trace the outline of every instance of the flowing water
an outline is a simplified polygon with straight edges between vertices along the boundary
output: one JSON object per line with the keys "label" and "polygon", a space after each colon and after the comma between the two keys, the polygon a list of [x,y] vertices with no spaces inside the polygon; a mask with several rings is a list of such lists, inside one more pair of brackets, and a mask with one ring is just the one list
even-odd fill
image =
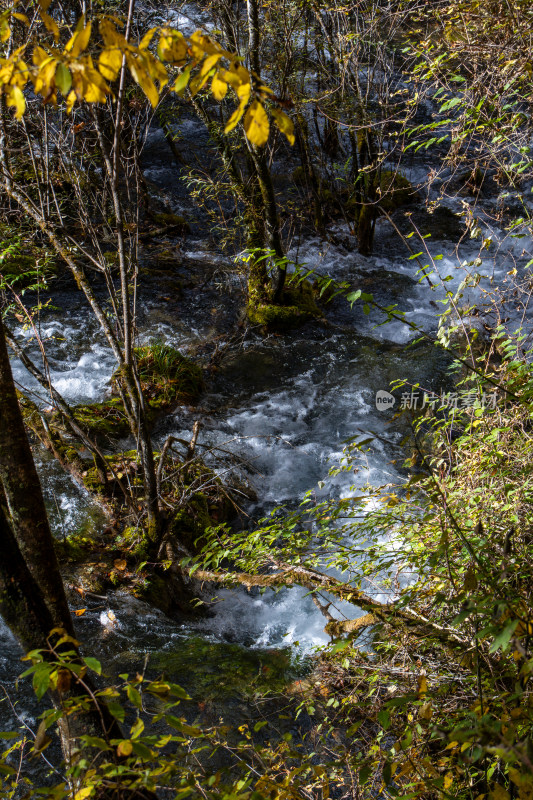
{"label": "flowing water", "polygon": [[[199,409],[182,408],[159,424],[154,436],[160,443],[170,432],[189,438],[194,419],[203,420],[199,445],[220,446],[241,457],[258,498],[245,509],[255,520],[281,502],[293,507],[320,480],[326,481],[322,493],[340,497],[350,492],[354,476],[346,473],[328,479],[328,469],[339,461],[345,441],[372,431],[378,435],[365,470],[355,477],[358,482],[384,483],[398,477],[393,460],[402,461],[398,448],[406,423],[375,407],[375,392],[388,389],[391,381],[402,378],[436,392],[449,387],[446,371],[450,359],[429,343],[412,344],[414,336],[408,322],[434,335],[444,287],[432,290],[418,272],[419,264],[399,245],[386,221],[378,222],[375,257],[365,259],[357,255],[352,237],[341,225],[335,232],[335,244],[306,239],[290,253],[294,260],[373,294],[381,305],[399,304],[406,317],[381,325],[383,315],[336,298],[327,311],[328,325],[314,323],[282,336],[244,335],[238,344],[228,344],[237,327],[240,303],[240,281],[227,268],[227,260],[194,229],[180,251],[181,265],[172,271],[159,264],[157,255],[146,256],[139,303],[139,323],[141,342],[158,337],[200,358],[205,341],[216,336],[219,348],[229,347],[210,376]],[[219,601],[211,617],[194,623],[177,622],[139,601],[118,592],[102,600],[83,601],[89,610],[77,622],[80,638],[113,671],[141,669],[148,652],[153,670],[164,669],[197,696],[227,690],[229,696],[254,685],[258,675],[275,687],[305,669],[305,656],[329,640],[323,630],[325,621],[304,591],[296,588],[272,596],[238,590],[218,592]],[[114,365],[113,357],[79,293],[66,286],[55,299],[55,307],[42,316],[39,333],[49,348],[52,381],[70,403],[105,399]],[[56,535],[101,528],[106,520],[88,493],[74,484],[46,454],[38,453],[39,466]],[[15,680],[21,669],[19,648],[0,622],[0,681],[16,705],[0,704],[4,727],[35,722],[36,708],[27,689],[15,690]],[[434,255],[444,256],[436,263],[447,288],[458,286],[469,266],[458,266],[473,259],[479,245],[467,240],[455,254],[455,243],[443,235],[428,246]],[[184,210],[183,194],[156,131],[149,142],[147,176],[165,190],[167,200],[178,213]],[[513,246],[484,262],[487,279],[503,279],[511,260],[527,258]],[[20,364],[13,362],[18,384],[42,394]],[[20,330],[16,333],[37,353],[31,331]],[[358,610],[339,604],[334,614],[357,616]],[[470,292],[472,301],[481,305],[480,287]]]}

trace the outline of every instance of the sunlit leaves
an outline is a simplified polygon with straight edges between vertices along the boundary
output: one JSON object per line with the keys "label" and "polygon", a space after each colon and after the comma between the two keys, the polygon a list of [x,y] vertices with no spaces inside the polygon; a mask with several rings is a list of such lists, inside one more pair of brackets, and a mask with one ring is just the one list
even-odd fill
{"label": "sunlit leaves", "polygon": [[228,89],[228,85],[225,81],[221,79],[219,72],[215,72],[211,84],[211,91],[214,97],[217,101],[221,101],[225,98]]}
{"label": "sunlit leaves", "polygon": [[247,110],[244,120],[244,126],[247,137],[251,143],[261,148],[267,142],[269,134],[269,120],[262,104],[255,99]]}
{"label": "sunlit leaves", "polygon": [[233,130],[237,125],[241,119],[244,113],[245,108],[245,104],[240,103],[238,107],[233,113],[228,120],[223,131],[227,134]]}
{"label": "sunlit leaves", "polygon": [[[214,98],[220,102],[227,98],[229,87],[235,93],[238,104],[226,121],[225,130],[229,134],[243,119],[246,136],[256,147],[264,146],[268,139],[270,124],[264,100],[272,104],[271,112],[277,126],[290,143],[294,143],[294,126],[289,117],[275,106],[276,99],[271,89],[261,83],[259,77],[245,69],[238,58],[201,31],[197,31],[188,37],[168,26],[148,29],[138,44],[126,39],[120,29],[122,22],[114,16],[106,15],[100,19],[98,27],[101,41],[95,43],[92,23],[82,16],[63,48],[58,45],[62,33],[56,20],[47,13],[50,2],[43,0],[39,5],[39,15],[45,34],[30,40],[7,58],[0,60],[0,90],[5,94],[7,106],[15,108],[15,117],[20,119],[27,108],[23,90],[31,81],[35,94],[41,95],[45,103],[57,104],[59,91],[66,102],[66,111],[70,114],[76,102],[101,103],[114,96],[112,86],[125,67],[154,108],[160,103],[162,89],[170,82],[170,90],[181,95],[188,87],[192,97],[209,85]],[[11,9],[0,15],[0,41],[7,41],[11,35],[10,20],[12,16],[24,23],[28,21],[23,14],[13,14]],[[28,67],[21,57],[22,53],[32,46],[32,66]],[[47,33],[51,33],[54,43],[50,45]],[[157,45],[153,53],[154,37]]]}
{"label": "sunlit leaves", "polygon": [[295,143],[294,124],[288,115],[277,109],[273,108],[271,113],[278,128],[284,134],[291,145]]}
{"label": "sunlit leaves", "polygon": [[158,47],[158,55],[161,60],[177,66],[182,65],[186,60],[188,56],[188,47],[184,36],[178,31],[168,28],[163,28],[161,34]]}
{"label": "sunlit leaves", "polygon": [[4,42],[8,41],[11,35],[11,28],[9,24],[10,10],[3,12],[0,16],[0,42]]}
{"label": "sunlit leaves", "polygon": [[79,29],[77,29],[65,47],[65,52],[70,53],[73,58],[77,58],[88,46],[91,34],[91,23],[89,22],[86,26],[82,25],[83,26],[78,25]]}
{"label": "sunlit leaves", "polygon": [[112,82],[116,79],[121,68],[123,59],[123,54],[121,49],[117,47],[108,47],[101,52],[99,58],[99,71],[106,80]]}

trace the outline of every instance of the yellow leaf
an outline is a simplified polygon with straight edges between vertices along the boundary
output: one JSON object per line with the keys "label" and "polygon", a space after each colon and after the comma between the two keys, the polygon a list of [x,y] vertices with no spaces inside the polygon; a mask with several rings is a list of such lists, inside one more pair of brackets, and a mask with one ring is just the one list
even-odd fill
{"label": "yellow leaf", "polygon": [[24,14],[16,12],[12,14],[13,17],[27,25],[29,25],[29,21],[28,17]]}
{"label": "yellow leaf", "polygon": [[40,66],[43,62],[47,60],[49,57],[45,50],[39,46],[35,46],[32,58],[33,62],[36,66]]}
{"label": "yellow leaf", "polygon": [[418,699],[423,698],[427,694],[428,686],[427,678],[424,674],[420,674],[418,678]]}
{"label": "yellow leaf", "polygon": [[241,105],[246,105],[250,99],[251,91],[251,85],[248,81],[248,83],[244,83],[240,85],[236,89],[236,93],[239,99]]}
{"label": "yellow leaf", "polygon": [[204,86],[208,82],[209,74],[203,75],[199,74],[194,77],[189,86],[192,96],[195,96]]}
{"label": "yellow leaf", "polygon": [[191,48],[194,59],[201,60],[206,54],[209,55],[218,52],[223,53],[222,49],[217,45],[206,35],[199,30],[197,30],[189,37],[191,44]]}
{"label": "yellow leaf", "polygon": [[204,61],[201,68],[200,73],[202,77],[208,74],[214,65],[215,66],[221,58],[221,54],[215,52],[215,54],[208,56]]}
{"label": "yellow leaf", "polygon": [[11,33],[11,29],[6,19],[2,19],[0,22],[0,42],[6,42],[10,37]]}
{"label": "yellow leaf", "polygon": [[188,56],[188,48],[186,40],[180,32],[168,28],[164,28],[158,44],[158,54],[161,60],[178,65],[182,65]]}
{"label": "yellow leaf", "polygon": [[284,134],[291,145],[294,145],[295,140],[294,127],[293,121],[285,113],[280,111],[277,109],[272,109],[272,114],[276,124],[280,131]]}
{"label": "yellow leaf", "polygon": [[148,30],[144,35],[141,40],[139,44],[139,49],[147,49],[156,31],[155,27]]}
{"label": "yellow leaf", "polygon": [[116,569],[120,571],[124,571],[127,567],[127,563],[125,559],[117,559],[115,560],[114,561],[114,565]]}
{"label": "yellow leaf", "polygon": [[85,787],[77,791],[74,796],[74,800],[85,800],[93,794],[94,786],[88,786],[90,787]]}
{"label": "yellow leaf", "polygon": [[66,107],[67,114],[70,114],[74,105],[76,101],[76,95],[75,91],[71,91],[68,96],[67,98]]}
{"label": "yellow leaf", "polygon": [[52,85],[55,80],[55,74],[57,63],[56,59],[50,58],[41,64],[39,72],[34,81],[34,88],[35,92],[47,96],[53,87]]}
{"label": "yellow leaf", "polygon": [[21,89],[17,86],[10,86],[7,91],[7,105],[15,108],[15,119],[21,119],[26,109],[26,103],[24,95]]}
{"label": "yellow leaf", "polygon": [[216,72],[213,77],[211,85],[211,90],[213,95],[217,101],[222,101],[226,95],[228,88],[228,84],[219,77],[220,73]]}
{"label": "yellow leaf", "polygon": [[246,69],[241,66],[233,63],[229,68],[221,71],[220,77],[232,86],[236,91],[242,83],[250,84],[250,76]]}
{"label": "yellow leaf", "polygon": [[489,796],[490,800],[510,800],[510,796],[504,787],[499,784],[495,784],[491,791],[490,790]]}
{"label": "yellow leaf", "polygon": [[226,124],[224,129],[224,133],[227,134],[233,130],[236,126],[242,117],[245,109],[245,104],[241,103],[233,113]]}
{"label": "yellow leaf", "polygon": [[39,7],[41,11],[47,11],[51,3],[51,0],[39,0]]}
{"label": "yellow leaf", "polygon": [[105,79],[113,82],[117,77],[122,65],[123,53],[117,48],[109,47],[101,51],[99,58],[99,70]]}
{"label": "yellow leaf", "polygon": [[85,614],[87,610],[87,608],[84,608],[80,609],[75,609],[74,612],[76,616],[81,616]]}
{"label": "yellow leaf", "polygon": [[444,776],[444,790],[446,791],[450,788],[453,783],[453,773],[449,772]]}
{"label": "yellow leaf", "polygon": [[70,52],[72,56],[76,58],[87,48],[91,34],[91,21],[86,26],[75,32],[65,47],[65,52]]}
{"label": "yellow leaf", "polygon": [[55,41],[58,41],[59,37],[59,29],[56,23],[53,18],[43,11],[41,14],[41,18],[47,30],[53,34]]}
{"label": "yellow leaf", "polygon": [[269,134],[269,120],[264,108],[258,100],[254,100],[246,113],[244,120],[244,126],[247,137],[252,144],[260,147],[266,144]]}
{"label": "yellow leaf", "polygon": [[[70,63],[73,80],[73,88],[78,99],[82,98],[89,103],[105,102],[107,96],[110,92],[109,88],[100,74],[92,65],[92,61],[86,58],[82,64]],[[67,112],[72,107],[67,98]]]}
{"label": "yellow leaf", "polygon": [[117,756],[129,756],[132,751],[132,742],[129,740],[124,740],[117,746]]}
{"label": "yellow leaf", "polygon": [[133,78],[144,92],[148,98],[153,108],[155,108],[159,101],[159,94],[151,78],[146,71],[142,67],[139,61],[127,55],[127,63]]}
{"label": "yellow leaf", "polygon": [[232,86],[236,90],[240,86],[242,82],[239,76],[231,69],[220,69],[218,73],[220,79]]}
{"label": "yellow leaf", "polygon": [[124,36],[117,31],[113,23],[108,19],[103,19],[98,26],[106,47],[117,47],[123,50],[128,49],[128,44]]}

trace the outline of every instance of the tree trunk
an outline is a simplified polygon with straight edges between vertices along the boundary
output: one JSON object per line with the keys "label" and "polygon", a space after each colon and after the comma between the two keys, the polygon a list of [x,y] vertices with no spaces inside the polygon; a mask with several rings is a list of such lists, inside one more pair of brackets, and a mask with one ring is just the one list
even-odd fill
{"label": "tree trunk", "polygon": [[3,324],[0,314],[0,476],[14,533],[24,559],[43,596],[54,627],[62,627],[73,636],[73,628],[48,521],[41,487],[27,438],[13,380],[4,333]]}

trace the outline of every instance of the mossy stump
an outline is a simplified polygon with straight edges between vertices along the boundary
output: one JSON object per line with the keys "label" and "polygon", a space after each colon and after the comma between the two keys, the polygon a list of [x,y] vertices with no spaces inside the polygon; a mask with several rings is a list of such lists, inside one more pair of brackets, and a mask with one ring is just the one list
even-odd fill
{"label": "mossy stump", "polygon": [[263,292],[258,292],[252,281],[249,282],[249,295],[247,307],[247,315],[249,320],[253,325],[257,325],[269,332],[283,332],[297,327],[313,319],[323,319],[323,315],[316,302],[313,286],[306,280],[298,282],[289,278],[283,293],[282,302],[278,304],[268,301]]}

